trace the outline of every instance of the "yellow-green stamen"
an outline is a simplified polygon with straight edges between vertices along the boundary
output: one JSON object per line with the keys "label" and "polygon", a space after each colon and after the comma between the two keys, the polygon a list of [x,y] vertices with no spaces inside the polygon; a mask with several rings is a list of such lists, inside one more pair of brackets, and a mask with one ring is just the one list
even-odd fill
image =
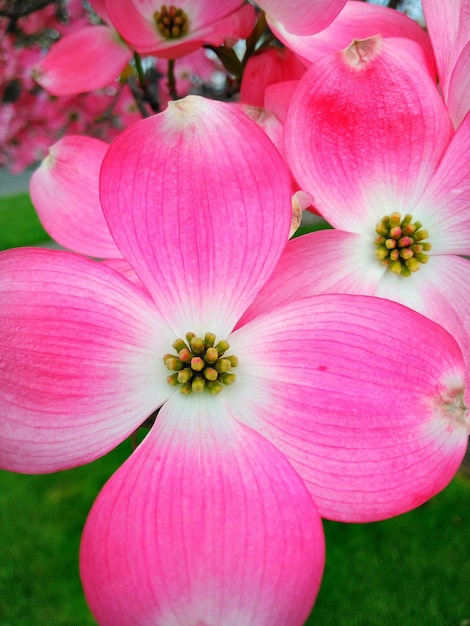
{"label": "yellow-green stamen", "polygon": [[159,32],[166,39],[177,39],[185,35],[188,30],[189,23],[187,15],[183,10],[173,6],[162,5],[159,11],[155,11],[154,16],[155,22]]}
{"label": "yellow-green stamen", "polygon": [[406,214],[402,219],[400,213],[396,212],[386,216],[377,224],[375,241],[376,249],[376,257],[394,273],[406,277],[419,270],[421,264],[426,264],[429,258],[426,253],[431,249],[431,243],[422,241],[429,237],[428,231],[422,228],[422,224],[418,221],[413,223],[411,214]]}
{"label": "yellow-green stamen", "polygon": [[203,339],[192,333],[186,333],[186,341],[180,338],[176,339],[172,344],[177,354],[165,353],[163,360],[165,365],[172,373],[168,376],[167,381],[170,386],[179,386],[180,392],[185,395],[192,393],[198,393],[206,390],[213,395],[220,393],[225,385],[231,385],[236,381],[236,375],[230,370],[238,365],[238,359],[235,355],[224,356],[230,347],[227,341],[223,340],[218,342],[215,346],[215,335],[211,333],[206,333]]}

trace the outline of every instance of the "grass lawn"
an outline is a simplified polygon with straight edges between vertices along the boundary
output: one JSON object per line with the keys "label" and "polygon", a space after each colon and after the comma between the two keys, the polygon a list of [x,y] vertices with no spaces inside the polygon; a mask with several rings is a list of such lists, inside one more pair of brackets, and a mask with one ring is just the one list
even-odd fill
{"label": "grass lawn", "polygon": [[[470,614],[470,480],[462,475],[457,476],[447,489],[417,510],[388,521],[365,525],[348,525],[326,521],[327,563],[323,583],[316,606],[308,623],[322,626],[467,626]],[[90,626],[95,624],[82,595],[77,566],[80,535],[88,511],[101,486],[130,452],[130,443],[126,442],[109,455],[85,467],[45,476],[29,476],[0,472],[0,626]]]}
{"label": "grass lawn", "polygon": [[42,227],[32,204],[28,193],[24,193],[12,196],[0,197],[0,250],[21,246],[28,246],[49,240],[49,237]]}

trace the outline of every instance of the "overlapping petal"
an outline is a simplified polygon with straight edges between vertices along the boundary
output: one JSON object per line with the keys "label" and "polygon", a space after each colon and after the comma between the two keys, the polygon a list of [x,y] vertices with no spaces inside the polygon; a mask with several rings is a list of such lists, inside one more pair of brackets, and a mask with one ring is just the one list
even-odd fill
{"label": "overlapping petal", "polygon": [[374,295],[386,268],[376,262],[373,245],[367,235],[346,232],[334,229],[309,233],[288,242],[276,268],[236,326],[238,327],[278,306],[303,297],[325,293],[349,293],[365,295]]}
{"label": "overlapping petal", "polygon": [[427,34],[418,24],[407,16],[393,9],[373,4],[348,0],[339,14],[325,29],[309,36],[300,36],[289,31],[280,24],[273,25],[276,36],[288,47],[309,63],[317,62],[324,55],[342,50],[351,44],[354,39],[365,39],[379,34],[384,37],[395,37],[406,38],[416,42],[422,48],[423,60],[422,72],[426,66],[434,78],[436,74],[436,65],[430,40]]}
{"label": "overlapping petal", "polygon": [[0,328],[2,385],[0,395],[2,426],[0,437],[0,467],[14,471],[32,473],[51,472],[89,462],[108,452],[137,428],[170,394],[162,358],[174,338],[168,327],[156,314],[149,297],[116,272],[99,263],[66,252],[34,249],[18,249],[0,253]]}
{"label": "overlapping petal", "polygon": [[428,30],[430,34],[438,69],[444,100],[448,100],[450,82],[454,68],[460,55],[470,39],[470,8],[466,0],[456,0],[442,3],[435,0],[421,0]]}
{"label": "overlapping petal", "polygon": [[85,527],[81,550],[81,574],[88,602],[100,626],[139,626],[152,623],[168,626],[206,624],[230,626],[301,626],[307,617],[319,587],[324,557],[323,535],[319,515],[304,485],[283,455],[267,441],[232,418],[221,393],[217,398],[200,395],[187,398],[176,393],[162,409],[156,423],[143,443],[105,486],[93,507]]}
{"label": "overlapping petal", "polygon": [[[377,293],[380,297],[393,299],[422,313],[445,328],[457,341],[466,359],[467,378],[470,382],[470,300],[469,296],[470,274],[470,262],[466,259],[452,255],[432,255],[428,263],[408,282],[404,285],[397,277],[388,272],[384,276],[378,286]],[[467,387],[466,403],[470,406],[470,389]]]}
{"label": "overlapping petal", "polygon": [[144,120],[127,129],[111,146],[104,160],[101,175],[101,201],[112,234],[118,246],[153,297],[158,308],[177,334],[214,332],[218,336],[229,332],[273,270],[288,238],[292,215],[289,172],[282,158],[261,129],[241,112],[227,104],[191,96],[170,105],[164,113]]}
{"label": "overlapping petal", "polygon": [[79,30],[67,35],[54,45],[43,59],[35,66],[34,71],[35,80],[50,93],[57,96],[71,95],[95,90],[106,86],[116,80],[131,58],[133,53],[113,29],[103,25],[84,26]]}
{"label": "overlapping petal", "polygon": [[266,12],[267,20],[270,26],[275,29],[278,23],[289,32],[299,35],[308,35],[316,33],[320,31],[329,25],[339,13],[345,4],[346,0],[294,0],[287,2],[283,0],[261,0],[256,3]]}
{"label": "overlapping petal", "polygon": [[450,80],[449,93],[447,103],[449,114],[456,128],[459,126],[466,115],[470,110],[470,40],[460,55],[456,63]]}
{"label": "overlapping petal", "polygon": [[470,112],[456,132],[423,195],[415,206],[413,214],[422,220],[430,234],[432,246],[432,254],[453,254],[470,255],[470,249],[470,136]]}
{"label": "overlapping petal", "polygon": [[32,175],[30,189],[32,201],[44,228],[57,243],[78,253],[96,257],[109,257],[118,258],[122,256],[111,235],[102,210],[99,195],[99,172],[105,154],[109,146],[105,142],[91,137],[70,135],[64,137],[49,148],[49,153]]}
{"label": "overlapping petal", "polygon": [[240,420],[255,428],[284,452],[306,483],[322,516],[341,521],[358,522],[373,521],[402,513],[421,504],[446,486],[457,470],[465,453],[470,425],[462,400],[465,378],[463,358],[457,343],[441,326],[398,304],[377,298],[333,294],[295,300],[255,319],[231,335],[230,344],[235,353],[245,356],[237,371],[237,395],[233,407]]}
{"label": "overlapping petal", "polygon": [[422,194],[432,175],[452,134],[451,123],[433,80],[423,72],[413,53],[415,45],[412,41],[375,37],[353,44],[343,52],[325,57],[313,65],[302,78],[292,101],[285,124],[285,143],[287,160],[299,185],[313,196],[315,206],[333,226],[354,232],[362,232],[369,227],[374,232],[376,223],[386,214],[396,211],[408,213]]}

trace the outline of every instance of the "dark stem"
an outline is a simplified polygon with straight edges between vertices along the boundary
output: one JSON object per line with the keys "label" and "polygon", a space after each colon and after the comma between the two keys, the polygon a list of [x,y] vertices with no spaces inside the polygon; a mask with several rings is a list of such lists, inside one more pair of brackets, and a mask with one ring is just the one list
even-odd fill
{"label": "dark stem", "polygon": [[175,59],[169,59],[168,62],[167,79],[167,83],[170,95],[173,100],[178,100],[179,98],[176,89],[176,83],[174,71],[175,63]]}

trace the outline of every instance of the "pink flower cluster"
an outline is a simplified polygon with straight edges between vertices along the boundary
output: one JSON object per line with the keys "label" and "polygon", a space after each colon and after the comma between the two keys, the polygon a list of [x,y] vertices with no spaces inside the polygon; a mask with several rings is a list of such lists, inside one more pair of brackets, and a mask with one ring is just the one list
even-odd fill
{"label": "pink flower cluster", "polygon": [[62,136],[69,134],[81,134],[98,137],[110,142],[121,130],[140,117],[136,104],[128,87],[111,80],[99,90],[83,93],[76,92],[60,98],[42,89],[34,79],[34,69],[44,57],[46,45],[60,36],[66,38],[86,27],[89,19],[80,1],[68,2],[67,22],[62,22],[57,15],[57,7],[51,4],[41,10],[16,19],[12,28],[14,13],[3,15],[0,19],[0,167],[8,167],[12,173],[18,173],[35,164],[46,156],[49,147]]}
{"label": "pink flower cluster", "polygon": [[[321,517],[350,523],[376,521],[409,511],[442,490],[453,478],[466,451],[469,431],[470,329],[470,145],[470,2],[447,3],[443,20],[440,0],[422,0],[430,36],[406,15],[354,0],[262,0],[256,9],[243,1],[180,0],[177,6],[137,0],[93,0],[93,6],[103,22],[67,33],[35,67],[36,81],[61,98],[88,88],[102,89],[129,68],[134,95],[145,117],[122,131],[110,145],[96,137],[68,135],[53,144],[31,180],[31,198],[46,229],[66,250],[15,249],[0,253],[1,468],[19,472],[51,472],[83,464],[102,456],[145,424],[149,434],[103,488],[90,512],[81,541],[80,568],[87,601],[100,626],[302,626],[311,610],[321,582],[325,556]],[[220,102],[199,94],[173,99],[190,88],[195,67],[206,81],[214,67],[202,48],[209,47],[240,89],[239,102]],[[289,239],[306,207],[327,219],[333,228]],[[152,95],[149,76],[165,68],[167,89]],[[238,39],[246,40],[243,57],[233,50]],[[167,103],[165,110],[149,116],[152,105]],[[17,75],[5,57],[5,75]]]}

